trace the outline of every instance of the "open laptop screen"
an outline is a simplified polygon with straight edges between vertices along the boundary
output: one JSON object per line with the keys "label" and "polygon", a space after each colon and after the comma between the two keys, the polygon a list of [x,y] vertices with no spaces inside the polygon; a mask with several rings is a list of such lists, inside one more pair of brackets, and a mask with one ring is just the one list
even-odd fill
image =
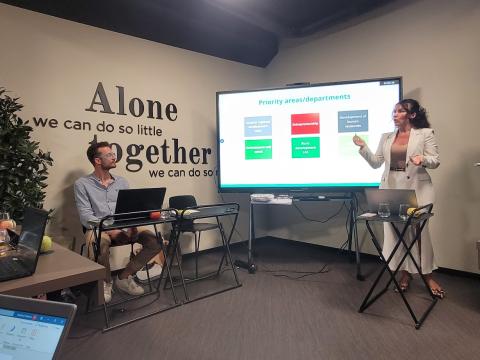
{"label": "open laptop screen", "polygon": [[72,304],[61,303],[4,295],[0,295],[0,359],[17,359],[22,360],[33,359],[38,360],[53,359],[58,357],[60,347],[67,334],[73,320],[76,310],[76,306]]}
{"label": "open laptop screen", "polygon": [[64,329],[67,322],[66,318],[54,316],[48,316],[43,314],[11,310],[0,307],[0,359],[34,359],[39,360],[48,359],[52,359]]}
{"label": "open laptop screen", "polygon": [[[158,210],[162,208],[166,190],[165,186],[158,188],[149,188],[129,189],[119,190],[118,195],[115,212],[115,214],[130,213],[137,212]],[[128,219],[132,217],[129,215],[125,215],[123,216],[117,216],[115,220],[122,219]],[[148,218],[148,213],[143,216]]]}
{"label": "open laptop screen", "polygon": [[27,248],[35,253],[39,250],[42,240],[48,216],[48,212],[39,209],[31,208],[26,208],[24,212],[24,220],[22,224],[22,232],[21,232],[18,245],[24,248]]}
{"label": "open laptop screen", "polygon": [[22,230],[19,236],[17,247],[17,255],[23,258],[24,267],[25,265],[31,273],[34,273],[36,268],[39,253],[45,229],[48,216],[48,212],[44,210],[27,207],[24,212],[24,220],[22,226]]}
{"label": "open laptop screen", "polygon": [[393,215],[398,215],[399,209],[400,204],[407,204],[415,208],[418,206],[415,190],[411,189],[365,189],[365,193],[368,207],[369,211],[378,212],[378,208],[380,203],[385,203],[389,204],[390,212]]}

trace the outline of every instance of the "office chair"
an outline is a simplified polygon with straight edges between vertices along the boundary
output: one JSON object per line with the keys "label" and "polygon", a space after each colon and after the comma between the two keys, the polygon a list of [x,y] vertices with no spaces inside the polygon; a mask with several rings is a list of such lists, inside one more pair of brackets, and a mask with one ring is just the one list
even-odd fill
{"label": "office chair", "polygon": [[[198,256],[201,233],[204,231],[218,229],[219,225],[216,223],[198,223],[193,220],[184,220],[180,225],[180,233],[194,233],[195,249],[195,277],[198,278]],[[169,207],[179,210],[183,210],[189,208],[198,206],[195,197],[192,195],[180,195],[178,196],[174,196],[169,198]]]}

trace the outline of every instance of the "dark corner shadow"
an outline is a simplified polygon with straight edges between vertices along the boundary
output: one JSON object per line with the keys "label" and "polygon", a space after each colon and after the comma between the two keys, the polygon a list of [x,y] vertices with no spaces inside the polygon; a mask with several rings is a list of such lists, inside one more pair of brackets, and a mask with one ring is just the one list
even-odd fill
{"label": "dark corner shadow", "polygon": [[82,227],[80,223],[74,197],[74,182],[82,176],[86,175],[85,171],[75,170],[66,174],[63,183],[66,187],[64,188],[60,205],[55,209],[54,216],[55,226],[58,232],[69,242],[65,245],[70,247],[73,251],[79,251],[80,247],[83,242],[83,236]]}

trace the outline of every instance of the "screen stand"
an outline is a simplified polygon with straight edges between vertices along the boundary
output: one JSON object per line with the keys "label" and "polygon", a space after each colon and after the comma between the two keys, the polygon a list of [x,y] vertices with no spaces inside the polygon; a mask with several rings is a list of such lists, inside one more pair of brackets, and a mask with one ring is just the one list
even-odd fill
{"label": "screen stand", "polygon": [[358,212],[358,200],[355,195],[355,193],[350,193],[350,206],[347,220],[348,222],[348,248],[350,255],[352,252],[352,242],[356,243],[355,244],[355,258],[357,274],[356,276],[358,281],[364,281],[365,277],[361,273],[361,263],[359,247],[357,227],[356,220]]}
{"label": "screen stand", "polygon": [[[355,258],[357,275],[356,273],[357,280],[363,281],[365,278],[361,273],[361,263],[357,229],[356,220],[358,209],[358,201],[354,192],[348,194],[339,196],[323,196],[293,197],[291,201],[340,201],[349,203],[349,209],[347,221],[348,225],[347,243],[349,252],[350,255],[352,252],[352,245],[355,244]],[[247,261],[239,260],[235,260],[235,265],[240,268],[246,269],[251,274],[255,273],[257,269],[253,257],[253,243],[255,239],[254,212],[255,206],[264,204],[269,205],[276,205],[281,204],[274,199],[268,201],[257,201],[251,198],[250,200],[249,223],[248,256]],[[280,202],[285,205],[284,201]]]}

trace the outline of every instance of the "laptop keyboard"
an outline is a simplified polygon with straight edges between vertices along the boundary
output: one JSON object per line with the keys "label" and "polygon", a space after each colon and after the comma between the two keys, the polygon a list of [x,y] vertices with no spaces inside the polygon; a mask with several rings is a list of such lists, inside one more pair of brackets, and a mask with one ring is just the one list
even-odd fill
{"label": "laptop keyboard", "polygon": [[19,261],[9,257],[10,258],[4,258],[0,260],[0,280],[12,278],[18,277],[16,276],[19,275],[30,273],[28,271]]}

